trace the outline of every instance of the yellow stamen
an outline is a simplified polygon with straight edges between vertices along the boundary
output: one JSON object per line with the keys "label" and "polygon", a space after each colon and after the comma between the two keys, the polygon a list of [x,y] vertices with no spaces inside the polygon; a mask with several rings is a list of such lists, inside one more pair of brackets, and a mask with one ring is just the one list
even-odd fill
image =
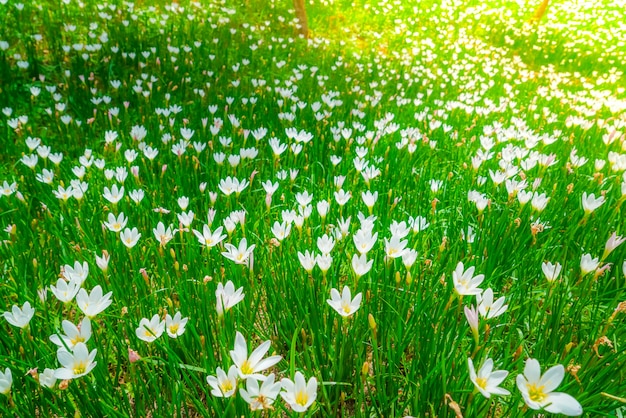
{"label": "yellow stamen", "polygon": [[537,387],[536,384],[527,384],[527,387],[530,400],[534,401],[535,402],[540,403],[544,401],[547,395],[544,391],[544,386]]}

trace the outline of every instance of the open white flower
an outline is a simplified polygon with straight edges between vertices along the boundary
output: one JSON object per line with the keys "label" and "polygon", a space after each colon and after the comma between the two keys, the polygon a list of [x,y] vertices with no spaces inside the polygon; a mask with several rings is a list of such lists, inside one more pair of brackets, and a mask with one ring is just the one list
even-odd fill
{"label": "open white flower", "polygon": [[233,261],[237,264],[247,264],[249,258],[255,248],[255,244],[248,247],[246,238],[242,238],[240,242],[239,247],[235,247],[235,246],[229,243],[224,244],[227,251],[221,253],[223,256]]}
{"label": "open white flower", "polygon": [[517,376],[516,383],[527,405],[532,409],[536,410],[543,409],[548,412],[553,413],[558,413],[570,416],[578,416],[582,415],[583,411],[582,407],[578,401],[568,394],[554,391],[560,384],[564,377],[564,367],[561,365],[554,366],[546,371],[542,377],[539,363],[536,359],[528,358],[525,365],[524,373]]}
{"label": "open white flower", "polygon": [[97,364],[94,360],[97,353],[97,349],[94,349],[90,352],[88,351],[87,346],[83,343],[79,341],[71,352],[64,348],[59,348],[57,352],[57,358],[63,367],[56,370],[54,374],[54,378],[65,380],[81,377],[89,373]]}
{"label": "open white flower", "polygon": [[213,396],[220,397],[229,397],[233,395],[237,388],[238,371],[236,366],[232,365],[229,369],[227,374],[218,366],[216,370],[216,376],[207,376],[207,383],[212,387],[211,393]]}
{"label": "open white flower", "polygon": [[165,324],[165,328],[168,336],[172,338],[176,338],[184,333],[186,325],[189,319],[188,317],[183,318],[181,312],[176,312],[173,318],[170,314],[166,314]]}
{"label": "open white flower", "polygon": [[230,351],[230,356],[237,367],[240,378],[245,379],[250,378],[264,381],[266,377],[259,373],[273,366],[283,358],[277,355],[262,359],[269,349],[271,344],[269,340],[265,341],[248,356],[248,351],[246,341],[241,333],[237,331],[235,340],[234,349]]}
{"label": "open white flower", "polygon": [[481,294],[476,294],[477,300],[478,310],[482,316],[488,319],[493,318],[499,316],[504,313],[508,309],[508,305],[504,305],[505,297],[503,296],[498,299],[494,302],[494,298],[493,291],[490,287]]}
{"label": "open white flower", "polygon": [[165,328],[165,321],[160,320],[159,314],[155,314],[149,321],[147,318],[142,318],[138,327],[136,330],[136,336],[140,339],[147,342],[151,343],[161,336]]}
{"label": "open white flower", "polygon": [[68,303],[72,301],[79,291],[81,287],[81,283],[75,280],[70,280],[69,282],[64,279],[60,278],[57,282],[56,286],[52,285],[50,287],[51,292],[53,293],[58,300],[64,303]]}
{"label": "open white flower", "polygon": [[471,358],[468,358],[468,364],[470,379],[475,386],[486,398],[490,398],[491,394],[500,395],[510,395],[509,391],[498,386],[500,385],[508,375],[509,372],[504,370],[499,370],[493,371],[493,359],[487,358],[477,374],[476,372]]}
{"label": "open white flower", "polygon": [[246,389],[241,389],[240,392],[241,396],[250,406],[252,411],[256,410],[272,408],[271,407],[282,387],[280,382],[274,382],[276,376],[272,373],[264,380],[260,388],[258,381],[253,378],[248,378],[246,381]]}
{"label": "open white flower", "polygon": [[464,266],[461,261],[457,265],[455,270],[452,275],[455,292],[459,295],[475,295],[482,293],[482,289],[478,288],[484,279],[484,274],[473,276],[475,269],[474,265],[466,270],[464,270]]}
{"label": "open white flower", "polygon": [[595,197],[595,194],[591,193],[588,196],[586,192],[583,192],[582,199],[582,206],[586,215],[588,215],[594,211],[603,204],[605,200],[604,196]]}
{"label": "open white flower", "polygon": [[280,394],[286,403],[296,412],[305,412],[310,407],[317,397],[317,389],[318,383],[316,377],[311,377],[307,383],[302,373],[298,371],[295,373],[294,382],[287,378],[283,378],[281,381],[283,391]]}
{"label": "open white flower", "polygon": [[103,295],[103,291],[100,285],[99,285],[94,288],[90,294],[83,288],[80,289],[76,297],[76,302],[79,308],[87,317],[92,318],[94,317],[106,309],[112,302],[111,297],[112,293],[111,291]]}
{"label": "open white flower", "polygon": [[79,327],[75,326],[72,322],[65,320],[62,321],[62,327],[65,335],[60,334],[54,334],[50,336],[50,341],[60,347],[66,347],[72,350],[78,342],[86,343],[91,337],[91,323],[89,317],[84,317]]}
{"label": "open white flower", "polygon": [[352,300],[350,289],[345,285],[340,296],[338,289],[333,288],[331,290],[331,299],[327,299],[327,303],[334,309],[343,317],[348,317],[355,313],[359,308],[361,303],[362,297],[362,293],[358,293]]}
{"label": "open white flower", "polygon": [[42,387],[46,387],[50,389],[51,389],[55,386],[57,379],[54,375],[55,374],[55,370],[49,368],[45,368],[43,372],[39,374],[38,379],[39,379],[39,383]]}
{"label": "open white flower", "polygon": [[224,287],[221,282],[218,285],[215,293],[216,297],[216,309],[219,316],[223,316],[223,313],[227,311],[243,300],[245,295],[243,292],[243,287],[238,288],[235,292],[235,290],[233,282],[229,280]]}
{"label": "open white flower", "polygon": [[19,306],[13,304],[11,312],[5,312],[2,314],[9,324],[17,327],[24,328],[28,325],[34,314],[35,310],[31,307],[30,302],[26,301],[21,309]]}

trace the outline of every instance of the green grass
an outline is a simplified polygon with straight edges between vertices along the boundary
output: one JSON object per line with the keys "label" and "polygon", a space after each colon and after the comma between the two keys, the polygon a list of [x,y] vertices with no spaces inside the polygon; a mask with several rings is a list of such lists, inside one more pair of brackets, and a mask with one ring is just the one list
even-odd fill
{"label": "green grass", "polygon": [[[457,405],[464,416],[533,417],[515,382],[530,358],[538,359],[543,372],[558,364],[566,369],[557,391],[574,396],[587,416],[622,416],[625,406],[625,325],[626,244],[605,252],[610,234],[626,235],[624,215],[626,157],[624,73],[619,66],[626,56],[623,3],[551,3],[542,21],[528,23],[538,5],[518,2],[313,2],[307,5],[311,39],[298,38],[291,2],[180,2],[180,9],[149,2],[77,3],[58,5],[46,1],[0,4],[0,75],[0,183],[16,184],[0,196],[0,297],[7,311],[28,301],[36,311],[24,329],[2,320],[0,371],[12,370],[12,387],[0,400],[2,416],[298,416],[279,395],[270,410],[253,413],[241,394],[248,382],[239,379],[234,397],[215,397],[206,378],[231,367],[236,332],[243,334],[249,351],[270,340],[269,353],[283,358],[262,374],[293,380],[297,371],[317,381],[316,401],[304,412],[309,416],[454,416]],[[88,351],[96,349],[96,365],[88,374],[47,388],[39,384],[44,369],[61,369],[52,335],[61,332],[63,319],[78,325],[84,315],[75,300],[63,305],[49,289],[74,262],[87,263],[90,272],[82,286],[88,293],[97,286],[112,294],[112,304],[92,318]],[[459,262],[485,276],[480,288],[506,298],[507,311],[493,319],[481,317],[475,339],[463,310],[478,304],[474,295],[456,296],[452,276]],[[391,225],[422,216],[430,226],[401,238],[418,254],[412,266],[386,256],[385,241],[392,239]],[[510,375],[500,385],[512,394],[485,398],[470,380],[468,357],[478,369],[488,358]],[[141,319],[178,313],[190,320],[177,339],[164,333],[150,344],[136,335]],[[352,267],[357,231],[367,228],[369,214],[378,238],[366,256],[374,265],[360,278]],[[298,253],[319,252],[318,239],[324,235],[335,237],[329,269],[304,270]],[[130,249],[103,223],[122,212],[142,236]],[[541,211],[492,178],[497,172],[550,199]],[[329,305],[331,288],[363,295],[357,311],[345,319]],[[218,285],[230,281],[246,296],[221,316],[216,310]],[[237,264],[221,254],[244,240],[255,247],[247,263]],[[194,234],[207,224],[213,232],[222,225],[226,239],[206,249]],[[80,178],[87,186],[82,196],[59,199],[53,194]],[[238,193],[226,194],[219,186],[229,176],[250,184]],[[585,215],[582,193],[605,197],[601,206]],[[600,259],[595,271],[583,275],[579,264],[584,253]],[[561,274],[551,283],[542,272],[542,262],[560,263]],[[102,196],[114,184],[125,187],[124,197],[114,204]],[[291,223],[291,233],[281,241],[271,232],[274,222]],[[168,242],[158,242],[152,231],[161,222],[173,231]],[[272,151],[270,137],[289,147],[279,157]],[[372,209],[360,197],[367,191],[379,193]],[[483,211],[467,196],[473,192],[488,202]],[[196,217],[187,227],[177,215],[192,210]],[[111,258],[105,271],[95,260],[106,252]],[[335,197],[340,188],[352,196],[344,205]],[[308,205],[297,203],[305,191],[314,197]],[[55,164],[41,146],[63,157]],[[329,202],[328,214],[320,215],[317,204]],[[302,142],[288,128],[313,137]],[[140,203],[130,198],[134,190],[144,191]],[[266,181],[279,184],[268,198]],[[147,134],[138,140],[135,127],[144,127]],[[349,218],[349,229],[342,235],[339,225]],[[27,163],[30,155],[39,155],[32,169]],[[183,195],[189,199],[186,209],[178,203]],[[580,166],[571,154],[588,159]]]}

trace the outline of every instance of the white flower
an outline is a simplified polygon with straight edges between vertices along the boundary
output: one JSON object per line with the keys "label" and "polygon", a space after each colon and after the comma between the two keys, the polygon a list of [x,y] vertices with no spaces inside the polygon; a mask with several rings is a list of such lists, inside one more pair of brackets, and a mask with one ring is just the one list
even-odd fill
{"label": "white flower", "polygon": [[508,309],[508,305],[504,305],[505,297],[501,297],[494,302],[493,297],[494,299],[493,290],[489,287],[485,292],[476,295],[477,298],[478,310],[482,316],[488,319],[493,318],[499,316],[504,313]]}
{"label": "white flower", "polygon": [[548,281],[552,282],[557,279],[560,274],[562,267],[558,262],[554,265],[550,262],[543,262],[542,265],[542,270],[545,276],[548,280]]}
{"label": "white flower", "polygon": [[86,343],[91,337],[91,323],[89,317],[84,317],[80,324],[80,328],[75,326],[72,322],[65,320],[62,321],[62,327],[65,335],[57,334],[50,335],[50,341],[60,347],[67,347],[72,351],[77,343],[81,342]]}
{"label": "white flower", "polygon": [[111,291],[103,295],[103,291],[100,285],[97,285],[89,295],[86,290],[82,288],[79,291],[76,297],[76,302],[79,308],[87,317],[92,318],[107,308],[112,302],[111,297],[112,293]]}
{"label": "white flower", "polygon": [[67,380],[83,376],[89,373],[97,364],[94,360],[97,353],[97,348],[88,353],[87,347],[83,342],[77,343],[72,352],[71,352],[64,348],[58,349],[57,354],[58,361],[64,367],[57,369],[54,373],[54,377],[58,379]]}
{"label": "white flower", "polygon": [[104,226],[106,226],[110,231],[115,232],[120,232],[126,225],[128,221],[123,212],[120,212],[117,218],[113,213],[109,213],[107,218],[107,222],[104,222]]}
{"label": "white flower", "polygon": [[354,254],[352,258],[352,267],[355,274],[358,278],[368,273],[373,265],[373,259],[368,261],[365,253],[361,255]]}
{"label": "white flower", "polygon": [[300,252],[298,252],[298,258],[301,264],[305,270],[309,273],[311,273],[316,264],[316,259],[315,255],[307,250],[306,250],[304,254]]}
{"label": "white flower", "polygon": [[248,248],[246,238],[242,238],[239,247],[235,247],[235,246],[229,243],[224,244],[227,251],[221,253],[223,256],[233,261],[237,264],[247,264],[249,258],[255,247],[255,243]]}
{"label": "white flower", "polygon": [[581,258],[580,266],[581,270],[581,273],[583,276],[597,269],[599,265],[599,258],[594,258],[589,254],[583,254]]}
{"label": "white flower", "polygon": [[170,314],[166,314],[165,324],[165,328],[168,336],[172,338],[176,338],[184,333],[186,325],[189,319],[188,317],[182,318],[182,314],[177,311],[173,318]]}
{"label": "white flower", "polygon": [[317,387],[318,383],[316,377],[311,377],[307,383],[302,373],[298,371],[295,373],[294,382],[287,378],[283,378],[281,381],[283,391],[280,394],[286,403],[296,412],[305,412],[312,404],[315,400],[317,395]]}
{"label": "white flower", "polygon": [[234,349],[230,351],[230,356],[237,367],[240,378],[245,379],[249,378],[259,380],[266,380],[266,377],[259,373],[273,366],[280,361],[282,357],[278,355],[272,356],[265,359],[261,359],[268,351],[271,344],[269,340],[265,341],[248,356],[248,351],[246,341],[241,333],[237,331],[235,340]]}
{"label": "white flower", "polygon": [[131,248],[135,246],[141,237],[141,233],[139,233],[137,228],[133,226],[132,230],[128,228],[124,229],[120,235],[120,238],[122,242],[126,247]]}
{"label": "white flower", "polygon": [[113,184],[113,185],[110,190],[107,186],[104,189],[103,197],[110,202],[114,204],[115,204],[121,200],[124,194],[124,187],[122,186],[118,188],[117,184]]}
{"label": "white flower", "polygon": [[64,303],[68,303],[72,301],[77,294],[81,287],[81,283],[75,280],[70,280],[69,282],[61,278],[56,281],[57,282],[56,286],[52,285],[51,284],[50,289],[55,296],[58,300]]}
{"label": "white flower", "polygon": [[3,395],[8,395],[11,389],[12,383],[12,374],[11,370],[7,367],[4,372],[4,373],[0,371],[0,393],[5,394]]}
{"label": "white flower", "polygon": [[68,280],[73,281],[77,281],[81,286],[85,281],[89,272],[89,267],[87,262],[80,263],[76,261],[73,267],[69,265],[65,265],[63,269],[64,275]]}
{"label": "white flower", "polygon": [[362,297],[362,293],[358,293],[352,300],[351,293],[348,287],[344,286],[341,296],[338,290],[334,288],[331,289],[331,299],[327,299],[327,303],[334,309],[343,317],[348,317],[355,313],[359,308],[361,303]]}
{"label": "white flower", "polygon": [[457,265],[455,270],[452,275],[455,292],[459,295],[477,295],[483,291],[478,287],[484,279],[484,274],[473,276],[475,269],[474,265],[466,270],[464,270],[464,265],[460,261]]}
{"label": "white flower", "polygon": [[585,192],[583,192],[582,199],[582,206],[586,215],[588,215],[594,211],[603,204],[605,200],[604,196],[599,196],[597,199],[593,193],[589,195]]}
{"label": "white flower", "polygon": [[243,287],[238,288],[235,292],[235,290],[233,282],[229,280],[224,287],[221,282],[218,285],[215,293],[216,297],[216,302],[217,304],[216,309],[219,316],[223,315],[224,312],[230,309],[241,301],[242,301],[245,295],[243,292]]}
{"label": "white flower", "polygon": [[493,371],[493,360],[489,358],[487,359],[477,373],[476,372],[471,358],[468,358],[468,364],[470,379],[475,386],[486,398],[490,398],[491,394],[502,395],[511,395],[508,390],[498,387],[508,375],[509,371],[501,370]]}
{"label": "white flower", "polygon": [[39,381],[39,383],[42,387],[46,387],[51,389],[55,386],[57,379],[54,375],[55,375],[55,370],[49,368],[45,368],[44,372],[40,373],[38,377]]}
{"label": "white flower", "polygon": [[194,229],[193,232],[199,241],[201,245],[205,246],[209,248],[215,246],[221,242],[222,240],[226,238],[226,234],[222,234],[223,227],[219,227],[212,233],[208,225],[203,225],[203,231],[201,232]]}
{"label": "white flower", "polygon": [[220,397],[229,397],[233,395],[237,388],[237,383],[238,371],[236,366],[232,365],[229,369],[227,374],[218,366],[216,370],[216,376],[207,376],[207,383],[212,387],[211,393],[213,396]]}
{"label": "white flower", "polygon": [[31,307],[30,302],[26,301],[21,309],[19,306],[13,304],[11,312],[5,312],[2,314],[9,324],[17,327],[24,328],[28,325],[34,314],[35,310]]}
{"label": "white flower", "polygon": [[136,336],[142,340],[150,343],[154,341],[161,336],[165,328],[165,321],[160,320],[159,314],[155,314],[149,321],[147,318],[142,318],[138,327],[136,330]]}
{"label": "white flower", "polygon": [[544,409],[546,412],[563,414],[567,416],[582,416],[583,410],[579,402],[571,396],[565,393],[557,392],[553,392],[560,384],[564,377],[564,367],[561,365],[557,365],[547,370],[542,377],[539,363],[536,359],[528,358],[525,365],[524,373],[517,376],[516,383],[527,405],[534,410]]}
{"label": "white flower", "polygon": [[372,233],[371,229],[367,228],[367,229],[362,228],[357,231],[353,236],[353,240],[357,250],[361,254],[367,254],[372,248],[376,242],[379,233]]}
{"label": "white flower", "polygon": [[156,228],[153,229],[153,233],[157,242],[159,242],[160,246],[164,247],[169,241],[173,239],[172,227],[171,225],[166,229],[164,223],[159,221]]}
{"label": "white flower", "polygon": [[246,381],[246,389],[241,389],[240,392],[241,396],[250,406],[252,411],[256,410],[272,408],[271,407],[282,387],[280,382],[274,382],[275,378],[274,372],[264,380],[260,388],[257,380],[249,377]]}

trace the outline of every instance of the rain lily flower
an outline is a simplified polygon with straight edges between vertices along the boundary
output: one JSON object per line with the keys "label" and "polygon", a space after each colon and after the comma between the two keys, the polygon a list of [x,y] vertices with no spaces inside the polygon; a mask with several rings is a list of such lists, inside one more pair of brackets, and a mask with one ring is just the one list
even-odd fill
{"label": "rain lily flower", "polygon": [[67,380],[81,377],[89,373],[97,364],[94,360],[97,353],[97,349],[93,349],[90,353],[87,348],[87,346],[82,342],[78,342],[71,352],[64,348],[59,348],[57,352],[57,357],[62,366],[54,372],[54,377],[58,379]]}
{"label": "rain lily flower", "polygon": [[457,295],[463,296],[464,295],[476,295],[482,292],[482,289],[478,288],[484,279],[484,274],[473,276],[475,269],[474,265],[465,270],[462,261],[457,264],[455,271],[452,274],[454,289]]}
{"label": "rain lily flower", "polygon": [[365,254],[360,255],[354,254],[352,258],[352,267],[355,274],[358,279],[369,272],[373,264],[373,259],[368,261]]}
{"label": "rain lily flower", "polygon": [[160,245],[160,246],[165,247],[166,244],[173,239],[172,227],[171,225],[166,229],[163,222],[159,222],[156,228],[153,229],[153,233],[156,240]]}
{"label": "rain lily flower", "polygon": [[149,321],[147,318],[142,318],[138,327],[136,330],[136,336],[140,339],[149,343],[154,341],[161,336],[165,328],[165,321],[160,320],[159,314],[155,314]]}
{"label": "rain lily flower", "polygon": [[103,295],[103,291],[100,285],[99,285],[94,288],[90,294],[83,288],[80,289],[76,297],[76,302],[79,308],[87,317],[92,318],[94,317],[106,309],[112,302],[111,297],[112,293],[111,291]]}
{"label": "rain lily flower", "polygon": [[165,328],[168,336],[172,338],[176,338],[181,335],[185,332],[185,327],[189,319],[188,317],[182,318],[182,314],[177,311],[173,318],[170,314],[166,314],[165,324]]}
{"label": "rain lily flower", "polygon": [[343,317],[348,317],[355,313],[359,308],[361,303],[362,297],[362,293],[358,293],[352,300],[350,289],[345,285],[340,296],[338,289],[333,288],[331,290],[331,299],[327,299],[327,303],[334,309]]}
{"label": "rain lily flower", "polygon": [[11,370],[7,367],[4,372],[0,372],[0,393],[5,394],[3,395],[8,395],[11,389],[13,380],[12,379],[12,374]]}
{"label": "rain lily flower", "polygon": [[235,292],[235,290],[233,282],[229,280],[225,286],[220,283],[219,282],[215,293],[217,305],[216,308],[218,316],[222,316],[224,312],[229,310],[241,301],[242,301],[245,295],[243,292],[243,287],[238,288]]}
{"label": "rain lily flower", "polygon": [[466,305],[464,308],[464,312],[469,325],[473,336],[477,345],[479,342],[479,313],[477,309],[472,305],[469,309]]}
{"label": "rain lily flower", "polygon": [[239,377],[243,379],[249,379],[264,380],[267,378],[259,373],[273,366],[283,358],[278,355],[271,356],[265,359],[261,359],[269,350],[271,342],[268,340],[264,342],[251,353],[249,357],[246,341],[241,333],[237,331],[235,340],[234,349],[230,351],[230,356],[238,369]]}
{"label": "rain lily flower", "polygon": [[544,210],[551,197],[547,197],[545,193],[539,194],[536,191],[533,195],[531,202],[531,205],[535,211],[540,212]]}
{"label": "rain lily flower", "polygon": [[246,381],[246,389],[241,389],[240,391],[241,397],[250,405],[251,411],[271,408],[271,406],[280,392],[282,386],[280,382],[274,382],[276,376],[272,373],[264,380],[260,388],[257,380],[253,378],[248,378]]}
{"label": "rain lily flower", "polygon": [[86,343],[90,339],[92,334],[91,329],[91,323],[89,317],[84,317],[78,328],[72,322],[65,320],[62,321],[62,327],[65,335],[57,334],[50,335],[50,341],[60,347],[65,347],[73,350],[76,344],[80,342]]}
{"label": "rain lily flower", "polygon": [[611,236],[607,242],[605,246],[605,249],[602,257],[601,260],[603,260],[616,248],[624,242],[626,241],[626,237],[619,236],[618,237],[614,231]]}
{"label": "rain lily flower", "polygon": [[326,274],[330,267],[333,259],[329,254],[323,254],[321,255],[317,255],[316,258],[316,263],[324,275]]}
{"label": "rain lily flower", "polygon": [[61,278],[56,281],[57,282],[56,286],[52,285],[50,287],[51,292],[53,293],[58,300],[64,303],[68,303],[72,301],[77,294],[81,287],[81,283],[77,281],[73,280],[67,281]]}
{"label": "rain lily flower", "polygon": [[103,250],[103,253],[101,257],[96,255],[95,257],[97,266],[104,272],[105,272],[105,274],[108,269],[108,265],[110,260],[110,256],[106,250]]}
{"label": "rain lily flower", "polygon": [[597,199],[593,193],[589,195],[585,192],[583,192],[582,199],[582,206],[586,215],[590,214],[603,204],[605,200],[604,196],[599,196]]}
{"label": "rain lily flower", "polygon": [[554,391],[560,384],[564,377],[564,367],[561,365],[554,366],[541,375],[540,364],[536,359],[529,358],[526,362],[523,375],[519,374],[517,377],[516,382],[526,404],[532,409],[536,410],[543,409],[547,412],[554,413],[559,413],[568,416],[579,416],[583,414],[583,409],[577,400],[568,394]]}
{"label": "rain lily flower", "polygon": [[57,379],[54,375],[55,374],[55,370],[49,368],[45,368],[43,372],[38,375],[39,383],[42,387],[46,387],[50,389],[54,388],[54,387],[56,383]]}
{"label": "rain lily flower", "polygon": [[509,373],[508,371],[502,370],[493,371],[493,360],[489,358],[485,360],[482,366],[476,374],[476,372],[471,358],[468,358],[468,364],[470,379],[480,393],[488,399],[492,394],[499,395],[510,395],[509,391],[498,386],[505,380]]}
{"label": "rain lily flower", "polygon": [[317,387],[318,383],[316,377],[311,377],[307,383],[302,373],[298,371],[295,373],[294,382],[287,378],[283,378],[281,381],[283,391],[280,394],[286,403],[296,412],[305,412],[310,407],[317,397]]}
{"label": "rain lily flower", "polygon": [[300,252],[298,252],[298,258],[303,268],[309,273],[311,273],[316,264],[316,259],[315,255],[307,250],[306,250],[304,254]]}
{"label": "rain lily flower", "polygon": [[408,242],[407,240],[401,240],[399,236],[393,235],[390,240],[384,239],[386,256],[389,258],[395,258],[402,257],[406,250],[406,246]]}
{"label": "rain lily flower", "polygon": [[580,266],[581,270],[581,273],[583,276],[597,269],[599,265],[599,258],[594,258],[589,254],[583,254],[581,258]]}
{"label": "rain lily flower", "polygon": [[291,224],[287,222],[284,222],[280,223],[276,221],[273,225],[271,229],[272,232],[274,236],[278,241],[282,241],[283,240],[288,236],[289,236],[291,229]]}
{"label": "rain lily flower", "polygon": [[207,376],[207,382],[211,387],[211,395],[218,397],[231,397],[235,392],[237,388],[238,371],[236,366],[232,365],[229,369],[227,374],[218,366],[216,370],[216,376]]}
{"label": "rain lily flower", "polygon": [[111,231],[116,233],[121,231],[126,225],[128,221],[126,217],[123,212],[120,212],[117,217],[113,213],[109,213],[106,221],[103,225],[107,227]]}
{"label": "rain lily flower", "polygon": [[35,310],[31,306],[30,302],[26,301],[21,308],[13,304],[11,312],[5,312],[2,314],[9,324],[20,328],[24,328],[28,325],[34,314]]}
{"label": "rain lily flower", "polygon": [[504,313],[508,309],[508,305],[504,305],[505,297],[501,297],[494,302],[493,297],[494,299],[493,290],[489,288],[481,294],[476,295],[477,299],[478,309],[480,315],[488,319],[493,318],[499,316]]}
{"label": "rain lily flower", "polygon": [[113,185],[110,190],[107,186],[104,189],[103,197],[110,202],[114,204],[118,203],[122,198],[124,195],[124,187],[122,186],[118,188],[117,184],[113,184]]}
{"label": "rain lily flower", "polygon": [[140,238],[142,233],[139,233],[137,228],[133,226],[132,230],[127,228],[120,234],[120,238],[122,242],[127,248],[131,248],[135,246]]}
{"label": "rain lily flower", "polygon": [[194,229],[193,232],[199,241],[201,245],[202,245],[208,248],[218,245],[222,240],[226,238],[226,234],[222,234],[223,227],[219,227],[212,233],[208,225],[203,225],[203,231],[201,232]]}
{"label": "rain lily flower", "polygon": [[69,281],[76,280],[81,286],[85,281],[89,272],[89,267],[87,262],[80,263],[76,261],[73,267],[69,265],[65,265],[63,269],[63,274]]}
{"label": "rain lily flower", "polygon": [[372,248],[376,242],[378,235],[378,233],[371,234],[373,232],[369,229],[361,229],[355,233],[353,237],[353,240],[357,250],[361,254],[367,254]]}
{"label": "rain lily flower", "polygon": [[233,261],[237,264],[247,264],[249,258],[255,247],[255,243],[248,248],[246,238],[242,238],[239,247],[235,247],[235,246],[229,243],[224,244],[227,251],[221,253],[223,256]]}
{"label": "rain lily flower", "polygon": [[335,242],[331,236],[325,234],[317,239],[317,246],[320,252],[324,255],[330,254],[330,253],[334,247],[335,243]]}
{"label": "rain lily flower", "polygon": [[550,262],[545,262],[543,263],[542,264],[542,270],[548,281],[552,282],[557,279],[562,269],[562,267],[558,262],[554,265]]}

